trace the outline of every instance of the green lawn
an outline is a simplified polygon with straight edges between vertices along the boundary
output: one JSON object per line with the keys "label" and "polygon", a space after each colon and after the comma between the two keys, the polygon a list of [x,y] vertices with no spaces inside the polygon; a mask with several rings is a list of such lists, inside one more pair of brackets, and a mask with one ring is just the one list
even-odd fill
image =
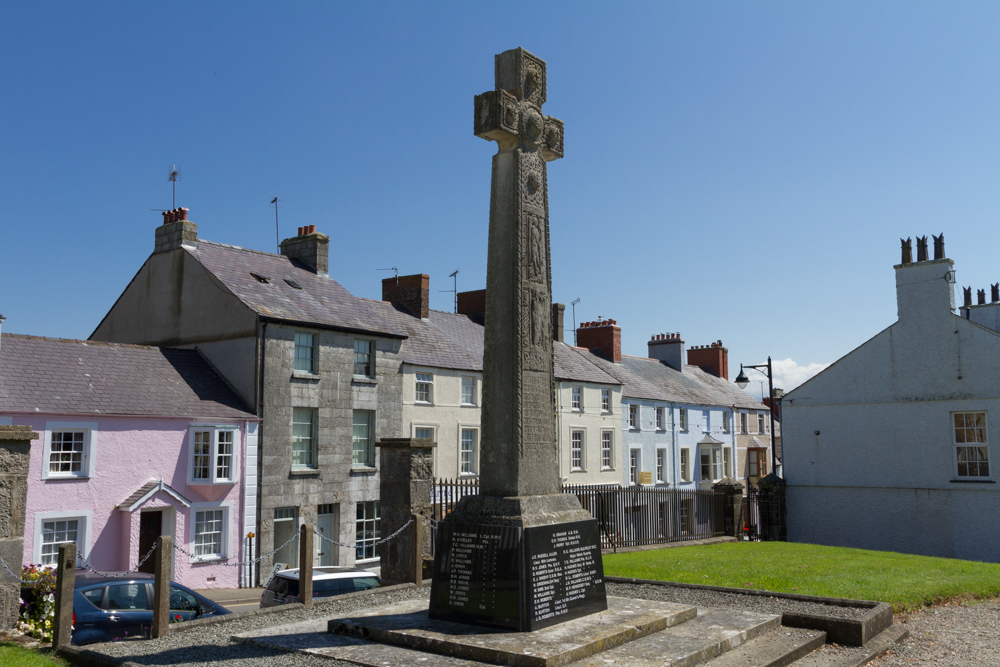
{"label": "green lawn", "polygon": [[627,553],[604,555],[605,574],[616,576],[823,596],[886,601],[900,612],[952,599],[990,598],[1000,596],[1000,564],[986,563],[885,552],[781,542],[735,542],[706,546],[679,547]]}
{"label": "green lawn", "polygon": [[0,643],[0,666],[5,667],[68,667],[69,663],[55,656],[48,650],[44,652],[32,649],[28,649],[9,643]]}

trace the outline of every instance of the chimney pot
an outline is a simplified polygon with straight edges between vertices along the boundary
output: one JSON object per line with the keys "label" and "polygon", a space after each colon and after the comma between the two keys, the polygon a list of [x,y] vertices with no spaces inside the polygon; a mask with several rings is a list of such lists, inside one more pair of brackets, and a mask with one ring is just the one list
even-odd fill
{"label": "chimney pot", "polygon": [[186,221],[189,210],[190,209],[182,207],[178,209],[179,219],[181,221]]}
{"label": "chimney pot", "polygon": [[977,292],[977,305],[985,305],[986,303],[985,289],[979,289]]}
{"label": "chimney pot", "polygon": [[991,302],[1000,302],[1000,282],[995,284],[991,285]]}
{"label": "chimney pot", "polygon": [[972,307],[972,291],[971,286],[963,288],[963,307]]}

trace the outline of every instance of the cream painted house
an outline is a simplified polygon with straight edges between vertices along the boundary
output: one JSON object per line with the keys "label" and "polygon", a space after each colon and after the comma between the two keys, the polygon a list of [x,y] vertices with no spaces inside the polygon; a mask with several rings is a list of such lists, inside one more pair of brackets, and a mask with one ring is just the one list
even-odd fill
{"label": "cream painted house", "polygon": [[409,437],[431,439],[437,443],[434,453],[434,476],[452,478],[477,476],[479,471],[479,454],[482,374],[478,371],[403,364],[403,421]]}
{"label": "cream painted house", "polygon": [[[621,414],[621,384],[595,367],[589,382],[579,378],[583,372],[572,373],[556,364],[557,387],[557,423],[560,447],[560,476],[564,484],[600,484],[617,485],[621,484],[622,454],[620,439],[622,431]],[[566,348],[561,356],[589,354],[558,343],[557,347]],[[576,378],[560,378],[560,371],[565,375],[576,375]]]}

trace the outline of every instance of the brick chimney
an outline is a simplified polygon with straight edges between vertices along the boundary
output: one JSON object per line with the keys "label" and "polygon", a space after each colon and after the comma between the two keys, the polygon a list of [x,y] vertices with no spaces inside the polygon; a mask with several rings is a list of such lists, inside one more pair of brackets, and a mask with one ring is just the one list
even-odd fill
{"label": "brick chimney", "polygon": [[688,349],[688,364],[699,367],[706,372],[720,378],[728,380],[728,349],[723,347],[721,339],[706,346],[696,346]]}
{"label": "brick chimney", "polygon": [[298,235],[280,242],[280,254],[305,264],[319,275],[328,275],[328,262],[329,236],[316,232],[315,225],[309,225],[298,228]]}
{"label": "brick chimney", "polygon": [[474,321],[480,324],[484,324],[485,320],[485,307],[486,289],[462,292],[457,294],[457,310],[458,314],[466,315]]}
{"label": "brick chimney", "polygon": [[684,342],[679,333],[663,333],[654,335],[648,343],[648,354],[650,358],[659,360],[674,369],[683,373],[684,359]]}
{"label": "brick chimney", "polygon": [[429,318],[429,276],[425,274],[415,274],[407,276],[399,276],[388,278],[382,280],[382,300],[392,303],[396,307],[405,310],[414,316],[424,319]]}
{"label": "brick chimney", "polygon": [[187,219],[189,209],[181,207],[177,209],[163,212],[163,224],[155,229],[155,243],[154,254],[168,251],[184,246],[192,248],[197,248],[197,224]]}
{"label": "brick chimney", "polygon": [[613,319],[588,322],[583,322],[577,330],[577,346],[586,348],[607,359],[617,363],[621,362],[621,329]]}

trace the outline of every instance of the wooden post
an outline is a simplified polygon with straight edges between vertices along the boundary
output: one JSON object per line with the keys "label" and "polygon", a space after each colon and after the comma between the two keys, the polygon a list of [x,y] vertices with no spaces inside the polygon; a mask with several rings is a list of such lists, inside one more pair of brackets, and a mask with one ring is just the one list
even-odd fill
{"label": "wooden post", "polygon": [[151,634],[153,638],[165,637],[169,630],[169,607],[170,595],[169,588],[170,584],[171,564],[173,552],[172,536],[164,535],[159,538],[157,549],[153,556],[154,560],[153,615]]}
{"label": "wooden post", "polygon": [[412,565],[412,570],[414,574],[414,584],[418,587],[422,586],[423,562],[423,528],[420,515],[414,513],[411,516],[413,522],[412,527],[411,551]]}
{"label": "wooden post", "polygon": [[68,543],[60,546],[58,552],[58,564],[55,594],[55,614],[53,634],[53,648],[58,649],[70,645],[73,621],[73,603],[75,591],[76,544]]}
{"label": "wooden post", "polygon": [[309,607],[313,605],[313,577],[314,543],[313,526],[305,522],[300,529],[299,560],[299,600],[304,606]]}

